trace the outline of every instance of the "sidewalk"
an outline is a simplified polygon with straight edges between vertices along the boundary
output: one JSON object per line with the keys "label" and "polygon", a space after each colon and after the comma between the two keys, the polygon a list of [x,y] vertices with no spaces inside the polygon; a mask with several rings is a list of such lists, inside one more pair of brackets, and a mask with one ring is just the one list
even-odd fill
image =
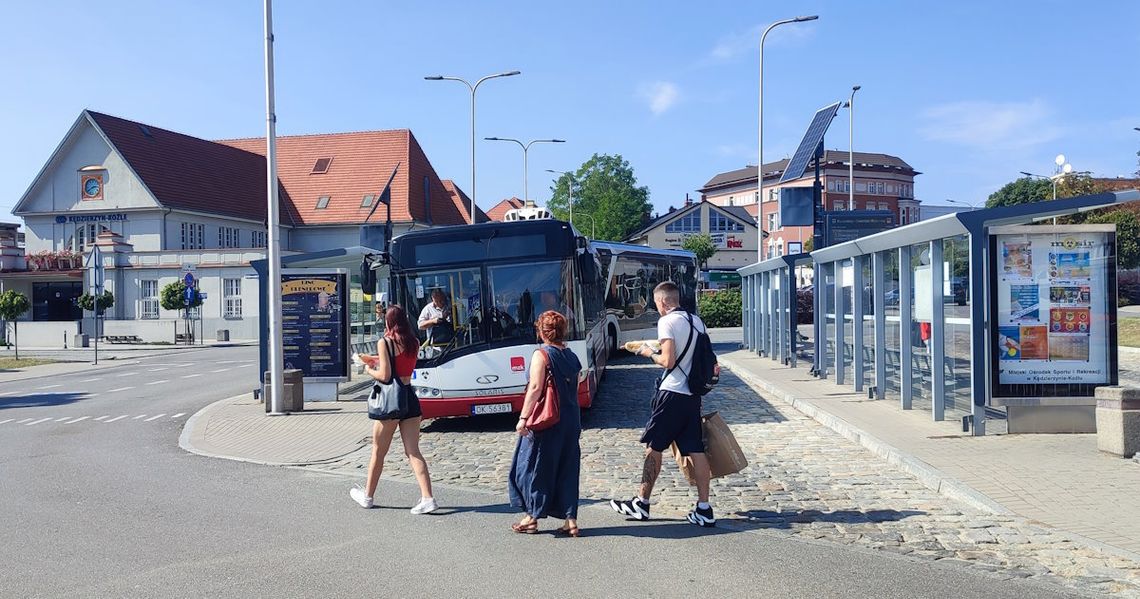
{"label": "sidewalk", "polygon": [[101,361],[99,365],[95,365],[89,362],[74,362],[66,361],[23,367],[16,369],[9,369],[0,370],[0,383],[12,382],[71,373],[88,370],[92,370],[115,366],[119,366],[131,362],[120,359]]}
{"label": "sidewalk", "polygon": [[1097,451],[1095,435],[993,435],[978,437],[963,434],[957,422],[934,422],[926,411],[902,411],[896,402],[867,400],[866,396],[809,376],[804,368],[792,369],[743,350],[723,356],[721,362],[754,385],[803,411],[822,423],[918,476],[927,486],[982,507],[989,502],[994,512],[1003,509],[1120,549],[1140,553],[1140,467],[1137,462],[1108,456]]}

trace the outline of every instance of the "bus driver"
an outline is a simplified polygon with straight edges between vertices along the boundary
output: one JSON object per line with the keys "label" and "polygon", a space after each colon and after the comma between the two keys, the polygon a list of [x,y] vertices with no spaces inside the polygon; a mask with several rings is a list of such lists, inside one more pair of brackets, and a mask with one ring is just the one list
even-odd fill
{"label": "bus driver", "polygon": [[418,328],[427,332],[427,344],[436,344],[448,342],[452,336],[453,329],[450,322],[451,318],[446,296],[442,289],[436,288],[431,291],[431,302],[424,306],[418,318]]}

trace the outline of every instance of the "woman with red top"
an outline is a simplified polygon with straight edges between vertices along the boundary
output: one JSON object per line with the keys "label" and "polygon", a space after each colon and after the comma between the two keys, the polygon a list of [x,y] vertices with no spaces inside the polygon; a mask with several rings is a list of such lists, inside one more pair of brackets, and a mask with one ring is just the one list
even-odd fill
{"label": "woman with red top", "polygon": [[[363,508],[372,508],[373,496],[384,465],[384,460],[398,427],[405,451],[414,472],[421,491],[421,500],[410,511],[414,514],[426,514],[438,509],[433,496],[428,467],[419,447],[422,412],[417,398],[412,395],[407,416],[400,420],[378,420],[374,422],[371,457],[367,474],[366,488],[353,487],[349,495]],[[381,381],[391,380],[393,374],[409,385],[416,364],[419,343],[406,312],[400,305],[389,305],[384,315],[387,330],[379,343],[376,356],[362,356],[366,370],[374,379]],[[394,360],[389,360],[389,355],[394,356]]]}

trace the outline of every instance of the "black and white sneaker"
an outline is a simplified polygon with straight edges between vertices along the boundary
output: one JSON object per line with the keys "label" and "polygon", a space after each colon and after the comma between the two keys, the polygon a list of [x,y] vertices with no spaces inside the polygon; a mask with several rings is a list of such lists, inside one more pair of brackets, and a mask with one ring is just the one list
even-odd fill
{"label": "black and white sneaker", "polygon": [[643,521],[649,520],[650,516],[650,505],[635,497],[629,500],[611,500],[610,505],[613,510],[634,520]]}
{"label": "black and white sneaker", "polygon": [[703,527],[716,527],[716,520],[711,506],[703,509],[696,505],[693,510],[688,514],[687,519],[690,523]]}

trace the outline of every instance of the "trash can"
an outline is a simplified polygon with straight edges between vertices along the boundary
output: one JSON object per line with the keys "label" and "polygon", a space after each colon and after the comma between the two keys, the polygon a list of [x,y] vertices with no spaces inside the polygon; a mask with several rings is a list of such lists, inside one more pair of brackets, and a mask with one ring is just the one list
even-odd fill
{"label": "trash can", "polygon": [[222,342],[230,340],[230,333],[228,329],[219,329],[216,333],[216,340]]}
{"label": "trash can", "polygon": [[[303,372],[299,369],[285,369],[283,373],[284,391],[281,409],[285,412],[303,412],[304,385],[303,380]],[[263,387],[268,391],[271,385],[270,379],[272,375],[266,370],[263,380]],[[265,409],[267,413],[273,411],[269,393],[264,394]]]}
{"label": "trash can", "polygon": [[81,333],[75,335],[74,340],[74,347],[78,348],[82,347],[84,348],[89,347],[90,343],[90,337],[86,334]]}

